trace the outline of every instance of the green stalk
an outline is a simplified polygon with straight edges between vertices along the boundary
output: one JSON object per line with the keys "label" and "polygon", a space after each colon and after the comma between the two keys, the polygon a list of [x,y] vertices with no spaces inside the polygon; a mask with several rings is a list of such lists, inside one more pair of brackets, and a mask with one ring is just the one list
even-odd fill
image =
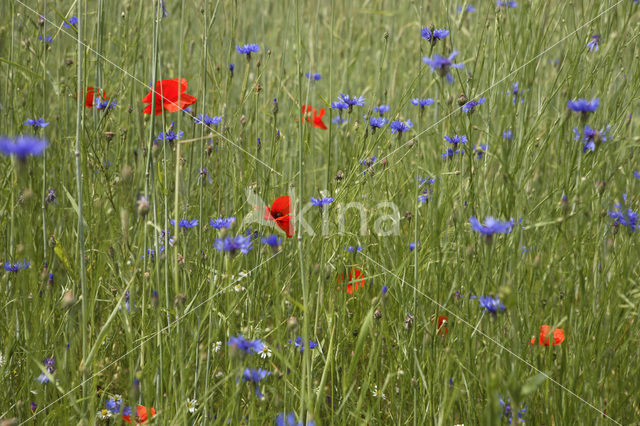
{"label": "green stalk", "polygon": [[[43,153],[42,162],[43,178],[41,202],[42,218],[43,253],[43,259],[46,264],[47,258],[47,245],[46,216],[45,211],[46,207],[45,202],[46,194],[47,170],[46,166],[47,155],[46,150]],[[42,72],[43,76],[42,85],[42,117],[46,119],[47,115],[47,104],[48,100],[46,86],[46,69],[47,49],[45,45],[42,62],[43,68]],[[43,25],[42,33],[44,38],[46,36],[46,25],[47,21],[45,18]],[[43,15],[47,17],[47,2],[44,0],[44,6]]]}

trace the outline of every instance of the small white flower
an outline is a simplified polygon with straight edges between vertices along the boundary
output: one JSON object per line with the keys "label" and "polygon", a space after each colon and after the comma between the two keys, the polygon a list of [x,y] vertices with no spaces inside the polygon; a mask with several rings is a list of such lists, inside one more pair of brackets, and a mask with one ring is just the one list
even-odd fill
{"label": "small white flower", "polygon": [[193,399],[187,398],[187,408],[190,413],[194,413],[197,409],[197,404],[198,404],[196,399]]}
{"label": "small white flower", "polygon": [[377,385],[374,385],[372,392],[373,397],[377,398],[381,398],[385,400],[386,400],[386,395],[381,391],[379,391]]}
{"label": "small white flower", "polygon": [[0,367],[2,367],[5,363],[5,359],[2,353],[0,351]]}
{"label": "small white flower", "polygon": [[245,290],[245,287],[240,284],[238,284],[234,286],[234,291],[237,292],[241,292]]}
{"label": "small white flower", "polygon": [[269,358],[272,356],[272,352],[271,349],[264,345],[262,350],[259,352],[260,356],[262,359]]}
{"label": "small white flower", "polygon": [[112,412],[107,409],[103,409],[97,412],[97,417],[102,420],[111,418],[112,416]]}
{"label": "small white flower", "polygon": [[220,341],[218,341],[213,344],[213,348],[212,348],[214,353],[216,353],[220,351],[222,346],[222,342]]}

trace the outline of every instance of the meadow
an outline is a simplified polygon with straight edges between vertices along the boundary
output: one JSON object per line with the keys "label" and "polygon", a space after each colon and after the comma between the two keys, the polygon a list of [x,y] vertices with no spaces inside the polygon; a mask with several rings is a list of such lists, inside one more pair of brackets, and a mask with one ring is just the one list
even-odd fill
{"label": "meadow", "polygon": [[640,111],[640,5],[637,0],[398,1],[76,0],[5,0],[0,3],[0,288],[0,425],[45,424],[211,424],[640,425],[640,365],[636,363],[640,341],[640,246],[638,242]]}

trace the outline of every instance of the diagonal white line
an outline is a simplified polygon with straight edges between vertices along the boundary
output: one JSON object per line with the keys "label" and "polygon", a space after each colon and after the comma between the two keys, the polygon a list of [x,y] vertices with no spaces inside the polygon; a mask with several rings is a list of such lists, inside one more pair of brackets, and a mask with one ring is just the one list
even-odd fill
{"label": "diagonal white line", "polygon": [[474,332],[479,334],[522,362],[539,374],[543,375],[547,379],[599,413],[609,420],[621,426],[621,423],[617,422],[595,406],[560,383],[544,372],[540,370],[522,357],[508,348],[467,321],[445,306],[440,303],[416,287],[407,282],[402,278],[391,271],[381,264],[362,252],[357,252],[366,258],[400,281],[404,285],[408,286],[423,296],[439,308],[446,312],[460,322],[474,330]]}
{"label": "diagonal white line", "polygon": [[[247,277],[252,273],[278,255],[283,252],[277,252],[246,273],[247,275],[238,280],[234,280],[231,284],[223,288],[182,315],[181,317],[177,318],[166,326],[144,338],[140,344],[134,347],[119,357],[85,380],[81,382],[56,399],[39,410],[30,417],[18,424],[22,425],[33,419],[39,414],[46,411],[50,407],[58,402],[74,391],[80,388],[85,383],[91,380],[96,376],[100,374],[133,352],[138,350],[143,345],[160,334],[170,329],[187,316],[220,294],[226,291],[240,281]],[[8,411],[1,415],[0,418],[5,418],[8,412]]]}
{"label": "diagonal white line", "polygon": [[[249,156],[273,172],[282,177],[282,173],[276,170],[243,148],[232,141],[214,128],[213,128],[203,122],[202,125],[221,138],[233,146]],[[148,88],[147,84],[130,73],[89,46],[85,43],[81,43],[85,48],[96,55],[128,76],[136,82],[141,84],[146,88]],[[61,32],[73,38],[77,42],[78,38],[73,34],[64,29],[53,22],[46,17],[42,18],[51,24]],[[38,12],[25,4],[20,0],[13,0],[18,3],[33,13],[39,15]],[[172,104],[180,110],[179,105],[165,98],[167,102]],[[162,96],[158,92],[155,97]],[[154,86],[151,90],[155,90]]]}
{"label": "diagonal white line", "polygon": [[[625,0],[619,0],[619,1],[579,27],[575,30],[564,37],[527,61],[522,65],[506,75],[506,76],[494,83],[483,91],[476,95],[475,99],[485,94],[517,72],[542,56],[559,44],[571,37],[581,29],[589,25],[594,21],[598,19],[603,15],[619,5]],[[458,108],[443,117],[411,138],[405,143],[401,145],[385,156],[379,159],[378,164],[390,157],[398,151],[411,143],[423,134],[432,129],[440,123],[454,114],[461,111],[461,108]],[[410,151],[409,149],[394,165],[399,163]],[[384,169],[388,170],[393,166],[389,166]],[[474,99],[469,99],[470,101]]]}

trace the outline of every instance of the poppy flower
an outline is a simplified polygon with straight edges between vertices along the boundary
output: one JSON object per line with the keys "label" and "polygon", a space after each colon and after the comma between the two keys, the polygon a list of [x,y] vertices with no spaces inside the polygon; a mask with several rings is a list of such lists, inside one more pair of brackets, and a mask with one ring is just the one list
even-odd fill
{"label": "poppy flower", "polygon": [[440,315],[442,316],[438,316],[437,329],[437,333],[444,336],[448,334],[448,327],[447,327],[449,319],[448,316]]}
{"label": "poppy flower", "polygon": [[92,86],[88,86],[85,99],[85,107],[89,108],[93,108],[95,97],[99,97],[103,100],[108,100],[108,98],[103,90],[99,88],[95,88]]}
{"label": "poppy flower", "polygon": [[[540,327],[539,340],[539,344],[542,346],[549,346],[550,342],[549,336],[551,328],[549,325],[543,325]],[[553,341],[552,345],[560,345],[565,339],[565,334],[563,329],[554,329],[553,334]],[[535,345],[535,338],[536,337],[532,338],[530,343],[532,346]]]}
{"label": "poppy flower", "polygon": [[[346,291],[348,294],[352,294],[359,289],[364,287],[366,282],[366,278],[363,272],[357,268],[352,268],[349,274],[349,278]],[[340,274],[338,277],[338,283],[342,283],[344,279],[344,274]],[[338,287],[339,291],[342,287]]]}
{"label": "poppy flower", "polygon": [[291,204],[291,200],[289,196],[281,196],[274,201],[271,208],[265,206],[265,214],[264,219],[270,221],[275,221],[277,226],[285,232],[288,238],[292,238],[294,231],[291,221],[292,218],[290,214],[292,208]]}
{"label": "poppy flower", "polygon": [[[164,80],[156,82],[155,91],[155,115],[161,114],[164,108],[169,112],[176,112],[184,109],[197,101],[196,97],[185,93],[188,85],[187,80],[183,78],[178,80],[177,78],[172,80]],[[151,89],[148,94],[141,101],[148,104],[142,112],[146,114],[151,114],[153,98],[153,92]]]}
{"label": "poppy flower", "polygon": [[[150,408],[150,411],[144,406],[136,406],[135,424],[144,424],[148,421],[149,417],[149,411],[152,418],[155,416],[156,412],[155,408]],[[131,415],[123,415],[122,418],[126,423],[131,423]]]}
{"label": "poppy flower", "polygon": [[326,125],[323,123],[322,118],[325,114],[325,108],[320,109],[319,115],[317,110],[310,105],[303,105],[302,107],[303,119],[308,122],[312,123],[314,127],[323,129],[327,129]]}

